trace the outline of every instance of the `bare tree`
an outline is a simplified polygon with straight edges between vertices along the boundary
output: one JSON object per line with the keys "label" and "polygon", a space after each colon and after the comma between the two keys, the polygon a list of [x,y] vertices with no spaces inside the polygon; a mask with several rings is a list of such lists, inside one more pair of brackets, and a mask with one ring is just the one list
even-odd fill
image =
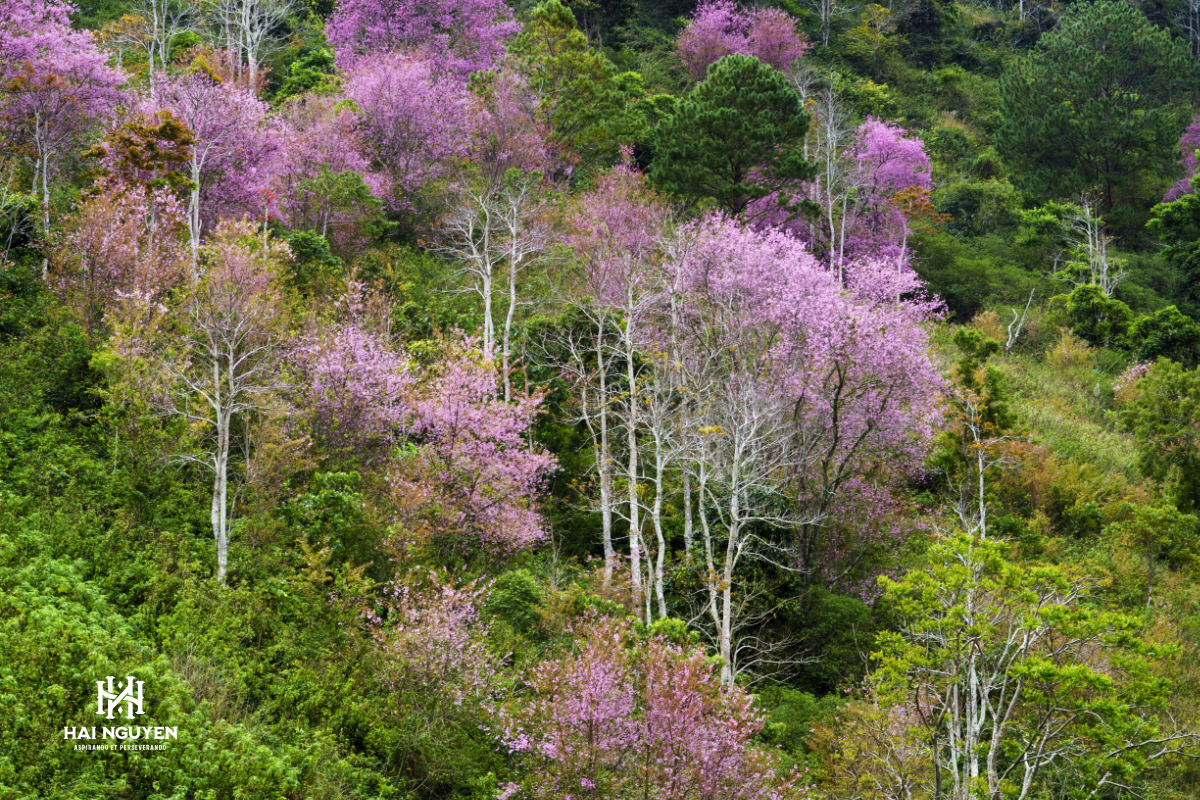
{"label": "bare tree", "polygon": [[1076,257],[1068,261],[1068,269],[1061,273],[1063,277],[1075,285],[1086,284],[1099,286],[1106,296],[1110,296],[1115,288],[1128,275],[1120,260],[1110,257],[1109,246],[1113,241],[1113,237],[1107,235],[1103,220],[1099,213],[1099,200],[1086,194],[1081,196],[1079,204],[1066,220],[1069,240],[1074,248]]}
{"label": "bare tree", "polygon": [[[850,215],[852,199],[858,186],[859,171],[848,154],[855,132],[851,115],[831,84],[816,95],[812,110],[814,121],[810,158],[817,164],[818,170],[813,193],[815,201],[821,209],[821,217],[813,226],[814,240],[825,251],[828,262],[837,274],[839,282],[844,284],[846,230]],[[806,155],[811,146],[806,143]]]}
{"label": "bare tree", "polygon": [[127,47],[145,52],[147,59],[149,94],[152,103],[156,100],[157,75],[166,70],[171,54],[172,43],[178,35],[194,29],[196,22],[194,6],[185,0],[139,0],[132,9],[133,14],[125,17],[117,23],[106,27],[101,33],[101,38],[120,51]]}
{"label": "bare tree", "polygon": [[748,324],[737,293],[709,293],[692,301],[687,321],[687,353],[680,361],[679,391],[691,397],[680,407],[686,412],[681,421],[686,460],[695,466],[698,529],[697,559],[705,597],[704,615],[694,620],[708,630],[723,661],[722,680],[731,681],[772,648],[749,633],[755,628],[748,600],[754,590],[735,575],[742,563],[757,559],[776,562],[774,545],[760,537],[760,527],[787,530],[800,524],[800,509],[787,492],[788,478],[798,467],[790,427],[792,400],[780,388],[784,383],[777,361],[769,357],[778,332],[769,323]]}
{"label": "bare tree", "polygon": [[996,468],[1010,468],[1016,466],[1016,459],[1005,447],[1013,438],[1002,431],[996,431],[987,419],[987,400],[970,388],[956,387],[951,398],[956,418],[952,422],[952,429],[956,429],[959,450],[965,470],[958,476],[948,476],[954,492],[952,502],[954,512],[962,529],[981,538],[987,538],[989,515],[987,480]]}
{"label": "bare tree", "polygon": [[167,312],[161,325],[121,333],[118,348],[151,372],[144,377],[161,416],[184,418],[193,433],[194,447],[174,455],[174,461],[199,465],[212,472],[211,524],[217,549],[217,581],[224,583],[227,569],[230,522],[238,485],[231,486],[231,455],[239,448],[252,449],[256,420],[269,413],[285,381],[280,370],[286,342],[286,318],[275,264],[287,251],[270,241],[245,245],[246,236],[253,236],[253,223],[245,222],[217,230],[214,243],[206,248],[206,272],[178,307]]}
{"label": "bare tree", "polygon": [[495,199],[497,206],[496,215],[502,228],[508,291],[507,308],[502,337],[502,369],[504,377],[504,396],[506,402],[512,400],[512,334],[517,303],[517,275],[545,249],[549,240],[549,231],[539,218],[542,209],[538,200],[538,188],[541,178],[540,173],[524,173],[510,169]]}
{"label": "bare tree", "polygon": [[575,305],[574,309],[577,316],[535,344],[532,355],[543,364],[554,367],[572,388],[577,414],[574,421],[582,423],[587,431],[592,452],[591,469],[595,474],[598,495],[594,507],[600,513],[604,559],[603,580],[606,587],[611,582],[617,557],[613,541],[613,524],[616,511],[614,472],[612,390],[616,377],[610,373],[613,368],[612,341],[615,322],[607,311],[592,303],[583,302]]}
{"label": "bare tree", "polygon": [[[640,419],[644,430],[641,461],[647,473],[644,478],[650,493],[647,510],[654,535],[654,550],[647,549],[647,586],[652,589],[659,618],[668,616],[664,584],[666,556],[668,549],[665,535],[664,506],[675,491],[668,481],[681,466],[688,442],[683,434],[687,394],[681,390],[677,362],[672,361],[669,354],[657,349],[647,348],[645,356],[648,362],[642,382]],[[651,598],[648,590],[645,603],[647,620],[651,619]]]}
{"label": "bare tree", "polygon": [[1182,0],[1172,17],[1177,28],[1185,34],[1191,46],[1192,59],[1200,58],[1200,0]]}
{"label": "bare tree", "polygon": [[[512,335],[518,301],[517,293],[518,275],[546,248],[548,232],[540,217],[542,209],[538,196],[541,174],[510,170],[500,187],[467,188],[463,193],[463,202],[446,220],[443,227],[447,234],[436,248],[459,262],[472,284],[471,291],[479,295],[483,304],[483,351],[489,358],[494,357],[499,344],[504,379],[505,401],[512,400]],[[498,338],[493,306],[500,270],[506,274],[506,292],[507,306],[502,333]]]}
{"label": "bare tree", "polygon": [[807,4],[816,12],[820,25],[820,33],[823,46],[828,47],[833,25],[838,18],[853,14],[858,10],[858,6],[845,3],[840,0],[808,0]]}
{"label": "bare tree", "polygon": [[435,249],[457,261],[470,281],[472,291],[480,296],[483,306],[483,352],[488,359],[494,357],[496,349],[496,333],[493,309],[497,276],[505,255],[505,248],[502,238],[503,223],[498,205],[488,191],[468,188],[463,191],[463,202],[443,222],[444,237]]}
{"label": "bare tree", "polygon": [[1013,314],[1013,320],[1007,325],[1006,332],[1007,334],[1004,349],[1005,354],[1010,354],[1013,348],[1018,340],[1024,326],[1036,289],[1032,289],[1023,312],[1019,314],[1015,308],[1011,309]]}
{"label": "bare tree", "polygon": [[247,85],[253,88],[258,86],[260,64],[265,58],[281,46],[280,34],[282,25],[294,11],[293,0],[204,0],[210,26],[218,43],[227,50],[236,69],[246,66]]}
{"label": "bare tree", "polygon": [[747,649],[740,643],[746,598],[738,596],[735,572],[743,560],[763,557],[764,552],[754,527],[761,522],[785,528],[795,524],[794,507],[781,490],[781,476],[789,471],[791,455],[786,427],[787,405],[778,393],[749,376],[722,375],[706,382],[708,391],[698,399],[690,433],[693,458],[697,464],[698,514],[703,561],[703,582],[709,597],[707,609],[717,650],[723,660],[722,679],[731,682],[746,666]]}
{"label": "bare tree", "polygon": [[29,221],[36,216],[36,200],[33,195],[17,191],[12,188],[15,171],[15,166],[9,165],[3,186],[0,186],[0,235],[4,237],[3,245],[0,249],[0,263],[6,261],[13,244],[18,238],[28,234],[33,229]]}

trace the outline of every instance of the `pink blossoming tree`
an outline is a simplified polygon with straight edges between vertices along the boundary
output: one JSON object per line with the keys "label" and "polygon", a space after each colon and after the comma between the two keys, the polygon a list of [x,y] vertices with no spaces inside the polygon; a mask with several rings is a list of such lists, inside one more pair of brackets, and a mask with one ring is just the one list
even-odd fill
{"label": "pink blossoming tree", "polygon": [[98,332],[116,304],[129,301],[159,304],[172,290],[184,283],[188,274],[182,208],[171,189],[118,185],[104,190],[83,203],[52,253],[49,281],[56,294],[78,314],[90,332]]}
{"label": "pink blossoming tree", "polygon": [[540,395],[519,398],[509,404],[500,399],[499,376],[494,366],[469,343],[448,346],[444,359],[428,370],[415,391],[412,416],[406,429],[410,443],[388,467],[394,502],[405,531],[455,552],[482,552],[501,556],[527,549],[546,539],[545,524],[536,506],[546,476],[554,467],[554,457],[531,444],[527,437],[541,401]]}
{"label": "pink blossoming tree", "polygon": [[219,219],[248,215],[260,218],[269,210],[264,207],[264,191],[271,185],[281,146],[279,131],[267,114],[268,106],[248,91],[230,83],[220,83],[203,74],[196,73],[161,82],[155,104],[145,103],[141,110],[151,114],[168,109],[194,135],[190,157],[185,167],[191,185],[187,209],[189,239],[194,261],[198,261],[203,232]]}
{"label": "pink blossoming tree", "polygon": [[731,0],[703,0],[676,41],[676,51],[684,66],[695,80],[702,80],[709,66],[727,55],[735,54],[750,55],[778,70],[784,71],[805,54],[810,46],[796,25],[796,20],[781,10],[772,8],[747,10]]}
{"label": "pink blossoming tree", "polygon": [[216,580],[226,582],[232,516],[245,472],[238,470],[234,459],[239,451],[250,460],[261,422],[279,413],[279,398],[287,383],[283,368],[289,335],[286,303],[282,302],[281,262],[291,257],[286,247],[257,235],[252,222],[223,223],[203,252],[203,277],[170,306],[149,307],[143,315],[126,314],[127,322],[116,330],[111,345],[123,384],[160,416],[182,420],[188,431],[171,457],[178,463],[194,464],[212,474],[211,523],[217,554]]}
{"label": "pink blossoming tree", "polygon": [[897,200],[909,191],[927,192],[933,188],[931,164],[921,139],[896,125],[871,117],[856,129],[844,125],[844,111],[828,98],[822,98],[816,110],[817,123],[811,146],[818,169],[817,179],[801,186],[794,200],[809,200],[821,210],[813,219],[791,217],[780,207],[778,197],[773,195],[752,204],[751,214],[760,228],[781,227],[798,235],[838,276],[839,282],[846,283],[846,271],[856,259],[889,258],[902,265],[907,262],[910,225]]}
{"label": "pink blossoming tree", "polygon": [[279,212],[286,224],[294,228],[315,230],[343,250],[352,250],[366,243],[370,223],[392,196],[392,180],[372,165],[357,114],[328,98],[305,96],[288,104],[283,113],[280,155],[271,186],[279,198]]}
{"label": "pink blossoming tree", "polygon": [[469,700],[483,700],[494,685],[500,661],[491,651],[485,639],[489,627],[479,614],[479,605],[487,587],[477,580],[456,588],[446,577],[431,571],[424,575],[417,571],[398,578],[386,588],[379,608],[369,608],[365,614],[375,644],[383,657],[379,663],[379,678],[394,693],[424,695],[424,703],[438,696],[449,696],[457,706]]}
{"label": "pink blossoming tree", "polygon": [[472,107],[465,89],[453,81],[437,74],[430,61],[392,53],[365,60],[348,78],[345,95],[354,102],[359,112],[359,127],[374,165],[388,175],[395,193],[395,201],[401,208],[410,209],[419,202],[423,188],[450,175],[453,166],[465,160],[470,152]]}
{"label": "pink blossoming tree", "polygon": [[323,451],[336,457],[355,457],[369,465],[387,456],[390,449],[399,441],[412,413],[411,392],[415,380],[403,356],[391,348],[386,340],[356,321],[348,321],[300,340],[290,358],[296,367],[296,406],[310,414],[313,428]]}
{"label": "pink blossoming tree", "polygon": [[1197,171],[1197,150],[1200,150],[1200,115],[1192,122],[1181,137],[1180,144],[1182,155],[1181,161],[1186,174],[1171,188],[1163,198],[1163,202],[1171,202],[1186,194],[1195,191],[1190,182]]}
{"label": "pink blossoming tree", "polygon": [[[764,658],[760,643],[742,633],[755,622],[743,617],[738,574],[740,564],[758,557],[789,566],[805,581],[838,581],[854,571],[854,558],[831,549],[827,531],[849,521],[839,518],[847,492],[859,490],[863,478],[885,487],[901,476],[892,465],[919,463],[930,443],[937,416],[938,373],[926,354],[928,342],[923,324],[938,308],[922,297],[916,275],[889,262],[865,262],[852,272],[852,283],[844,289],[798,238],[780,230],[755,231],[730,218],[715,216],[684,227],[671,247],[667,268],[675,273],[653,329],[661,350],[677,349],[678,384],[687,388],[688,402],[680,406],[679,430],[685,459],[695,465],[699,528],[698,559],[707,596],[702,603],[707,628],[724,662],[727,681]],[[775,538],[762,535],[763,525],[779,531]],[[885,536],[884,529],[869,522],[863,527]]]}
{"label": "pink blossoming tree", "polygon": [[326,28],[327,37],[335,50],[338,66],[345,70],[353,70],[387,52],[400,51],[417,54],[430,61],[435,72],[452,74],[461,87],[470,73],[493,68],[504,55],[506,43],[520,28],[504,0],[339,0]]}
{"label": "pink blossoming tree", "polygon": [[486,184],[493,187],[501,185],[509,169],[516,169],[526,173],[537,172],[548,175],[559,171],[565,154],[557,152],[550,142],[552,130],[539,112],[540,99],[531,91],[523,78],[513,70],[505,68],[489,76],[476,90],[476,108],[472,116],[472,159],[479,167]]}
{"label": "pink blossoming tree", "polygon": [[584,620],[572,630],[579,649],[547,660],[533,668],[524,679],[525,694],[496,715],[504,741],[524,766],[522,782],[505,786],[500,797],[533,799],[641,797],[681,800],[701,797],[713,800],[779,800],[801,796],[797,775],[778,775],[778,756],[752,743],[765,721],[753,707],[753,698],[741,688],[720,682],[704,650],[689,644],[678,645],[657,634],[640,640],[628,622],[602,618]]}
{"label": "pink blossoming tree", "polygon": [[69,17],[75,7],[61,0],[11,0],[0,5],[0,128],[5,132],[8,146],[23,154],[33,170],[33,194],[41,196],[43,231],[49,233],[51,184],[64,159],[97,124],[112,114],[123,96],[120,88],[127,79],[121,70],[108,66],[106,56],[99,50],[91,32],[72,30]]}

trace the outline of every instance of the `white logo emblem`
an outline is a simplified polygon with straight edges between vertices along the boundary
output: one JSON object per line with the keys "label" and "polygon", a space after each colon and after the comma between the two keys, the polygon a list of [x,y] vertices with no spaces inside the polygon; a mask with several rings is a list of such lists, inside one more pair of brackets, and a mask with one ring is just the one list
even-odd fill
{"label": "white logo emblem", "polygon": [[[98,692],[97,707],[97,715],[107,715],[107,719],[114,719],[114,709],[120,717],[120,705],[125,702],[126,708],[126,718],[132,720],[136,715],[142,715],[142,693],[143,681],[135,681],[134,676],[127,676],[125,684],[118,693],[114,687],[114,676],[107,676],[107,690],[104,681],[97,681]],[[107,709],[104,707],[107,700]],[[134,688],[136,684],[136,695]]]}

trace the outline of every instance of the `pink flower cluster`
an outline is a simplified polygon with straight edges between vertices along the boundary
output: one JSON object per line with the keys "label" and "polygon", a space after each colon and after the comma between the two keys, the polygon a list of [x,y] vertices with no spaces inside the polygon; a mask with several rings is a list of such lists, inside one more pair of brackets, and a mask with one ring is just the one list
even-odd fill
{"label": "pink flower cluster", "polygon": [[554,468],[554,457],[532,445],[527,436],[541,400],[536,394],[508,404],[499,399],[496,367],[484,361],[471,342],[448,344],[444,360],[421,371],[379,336],[351,321],[303,341],[291,355],[299,376],[296,406],[310,411],[324,453],[340,458],[354,457],[367,464],[384,463],[403,536],[433,539],[458,549],[508,554],[532,547],[545,538],[545,524],[536,506],[546,475]]}
{"label": "pink flower cluster", "polygon": [[432,370],[419,387],[408,432],[417,449],[391,466],[391,479],[402,521],[458,548],[480,546],[493,553],[508,554],[532,547],[545,539],[545,523],[536,506],[546,476],[554,467],[554,457],[533,445],[527,437],[541,401],[541,395],[526,396],[507,404],[499,398],[499,378],[495,366],[485,362],[471,344],[450,347],[445,359]]}
{"label": "pink flower cluster", "polygon": [[679,646],[655,635],[640,641],[629,621],[590,617],[572,631],[577,649],[536,665],[524,679],[526,697],[497,711],[497,727],[507,747],[526,764],[523,782],[504,787],[500,796],[554,800],[596,797],[651,797],[674,800],[702,797],[712,800],[776,800],[800,796],[796,775],[777,776],[777,755],[752,743],[765,722],[753,706],[753,698],[738,686],[721,684],[707,653],[699,646]]}
{"label": "pink flower cluster", "polygon": [[472,698],[484,698],[493,686],[499,663],[486,643],[487,625],[480,619],[478,605],[488,586],[477,580],[460,587],[453,586],[431,570],[427,575],[408,575],[390,584],[379,608],[367,609],[365,616],[376,645],[385,657],[380,662],[380,677],[385,685],[394,691],[412,691],[449,695],[458,705]]}
{"label": "pink flower cluster", "polygon": [[368,55],[373,60],[388,52],[401,51],[419,55],[431,63],[436,72],[452,75],[462,85],[471,73],[491,69],[504,56],[506,41],[521,29],[504,0],[339,0],[326,27],[326,34],[335,51],[339,68],[349,71],[357,69]]}
{"label": "pink flower cluster", "polygon": [[1197,170],[1197,150],[1200,150],[1200,116],[1197,116],[1185,131],[1180,140],[1180,145],[1182,152],[1181,162],[1186,174],[1176,182],[1163,198],[1163,202],[1170,202],[1195,191],[1191,181]]}
{"label": "pink flower cluster", "polygon": [[695,80],[702,80],[709,66],[727,55],[736,54],[751,55],[780,71],[785,70],[806,53],[810,46],[798,29],[795,20],[783,11],[773,8],[762,8],[751,11],[743,8],[731,0],[702,0],[687,26],[676,39],[676,51],[684,66]]}

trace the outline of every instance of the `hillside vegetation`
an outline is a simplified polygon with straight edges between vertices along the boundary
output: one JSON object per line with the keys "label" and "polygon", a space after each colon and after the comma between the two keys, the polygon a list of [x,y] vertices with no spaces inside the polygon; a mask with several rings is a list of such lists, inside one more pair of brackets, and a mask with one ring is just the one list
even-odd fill
{"label": "hillside vegetation", "polygon": [[0,706],[0,799],[778,800],[1167,800],[1200,797],[1200,398],[1200,2],[1046,2],[778,0],[166,0],[9,0],[0,7]]}

